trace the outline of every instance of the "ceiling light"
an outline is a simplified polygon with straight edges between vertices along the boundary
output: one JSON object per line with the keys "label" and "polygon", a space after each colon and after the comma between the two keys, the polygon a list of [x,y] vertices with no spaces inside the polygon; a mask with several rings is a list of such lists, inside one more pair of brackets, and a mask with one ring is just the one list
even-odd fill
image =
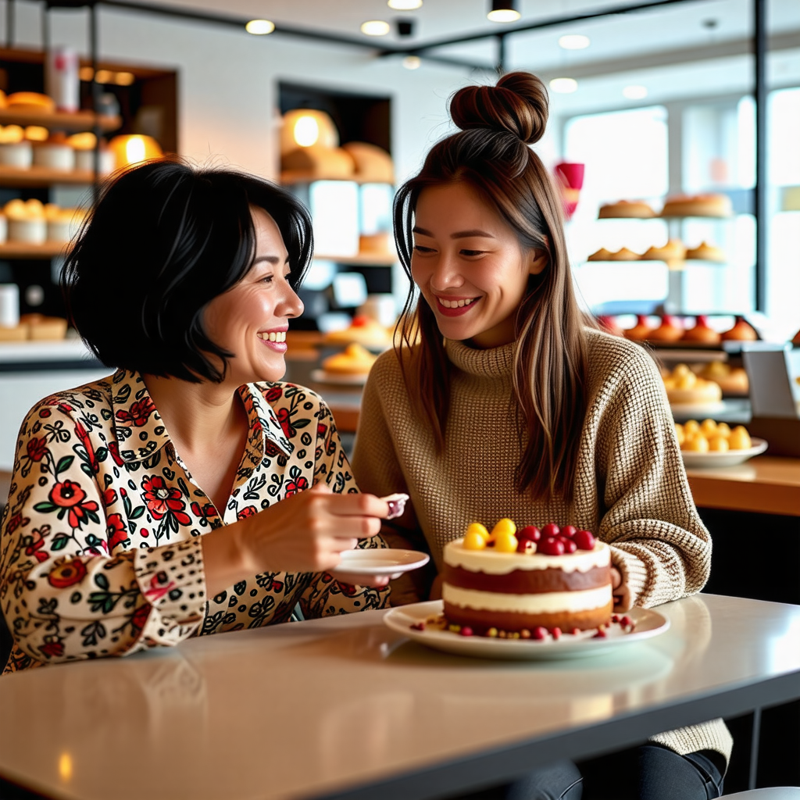
{"label": "ceiling light", "polygon": [[423,0],[388,0],[388,6],[395,10],[413,10],[419,8],[423,5]]}
{"label": "ceiling light", "polygon": [[275,25],[271,21],[262,19],[255,19],[248,22],[245,27],[247,32],[254,35],[264,35],[272,33],[275,29]]}
{"label": "ceiling light", "polygon": [[559,38],[558,43],[562,49],[573,50],[586,49],[590,44],[590,40],[588,36],[577,34],[571,35],[564,35]]}
{"label": "ceiling light", "polygon": [[382,36],[388,34],[390,30],[390,24],[381,20],[371,20],[364,22],[361,26],[361,32],[367,35],[374,36]]}
{"label": "ceiling light", "polygon": [[507,23],[514,22],[520,19],[521,15],[516,8],[517,3],[516,0],[491,0],[491,8],[486,17],[493,22]]}
{"label": "ceiling light", "polygon": [[549,82],[549,86],[552,91],[559,93],[572,93],[576,91],[578,87],[578,84],[576,80],[571,78],[554,78]]}
{"label": "ceiling light", "polygon": [[421,65],[421,59],[417,56],[410,55],[405,57],[402,61],[402,65],[407,69],[412,70],[418,69]]}
{"label": "ceiling light", "polygon": [[624,87],[622,91],[623,96],[629,99],[636,100],[643,99],[648,96],[648,91],[646,87],[641,85],[629,85]]}

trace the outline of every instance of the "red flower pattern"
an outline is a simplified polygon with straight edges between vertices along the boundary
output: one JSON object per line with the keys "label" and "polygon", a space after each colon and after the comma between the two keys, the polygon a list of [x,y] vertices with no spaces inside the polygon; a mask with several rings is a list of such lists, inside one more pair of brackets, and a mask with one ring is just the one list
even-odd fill
{"label": "red flower pattern", "polygon": [[69,509],[68,516],[68,522],[71,528],[79,528],[88,517],[89,512],[96,512],[100,506],[94,501],[84,501],[87,495],[76,482],[65,480],[54,485],[49,496],[50,501],[57,507]]}
{"label": "red flower pattern", "polygon": [[37,462],[41,460],[47,451],[46,441],[44,437],[40,438],[32,437],[27,444],[27,454],[30,459]]}
{"label": "red flower pattern", "polygon": [[113,514],[108,517],[107,534],[108,550],[113,550],[117,545],[122,543],[129,538],[128,531],[122,519],[121,514]]}
{"label": "red flower pattern", "polygon": [[49,641],[39,647],[39,651],[47,658],[58,657],[62,656],[64,651],[64,646],[62,642],[56,641]]}
{"label": "red flower pattern", "polygon": [[73,559],[61,563],[55,566],[48,575],[48,581],[52,587],[63,589],[80,582],[87,575],[87,569],[84,562],[77,559]]}
{"label": "red flower pattern", "polygon": [[158,476],[146,477],[142,483],[145,502],[152,516],[156,519],[161,519],[168,514],[172,514],[181,524],[188,525],[192,522],[190,518],[184,511],[185,504],[181,498],[181,491],[177,488],[167,486],[164,478]]}
{"label": "red flower pattern", "polygon": [[78,421],[75,426],[75,434],[83,445],[87,453],[92,471],[97,474],[98,468],[98,463],[94,449],[88,434],[83,425]]}
{"label": "red flower pattern", "polygon": [[294,481],[289,481],[285,486],[285,496],[289,497],[307,489],[309,485],[307,479],[303,477],[301,477]]}
{"label": "red flower pattern", "polygon": [[136,427],[141,427],[145,425],[152,414],[156,410],[152,399],[148,396],[139,401],[135,402],[131,405],[129,410],[121,409],[116,412],[116,418],[125,424],[132,424]]}

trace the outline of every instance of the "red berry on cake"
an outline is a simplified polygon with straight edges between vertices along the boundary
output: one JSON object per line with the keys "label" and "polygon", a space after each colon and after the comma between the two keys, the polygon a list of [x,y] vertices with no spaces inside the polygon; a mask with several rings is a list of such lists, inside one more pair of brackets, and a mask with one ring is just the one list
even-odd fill
{"label": "red berry on cake", "polygon": [[542,535],[540,530],[536,526],[530,525],[525,527],[516,534],[518,539],[527,540],[534,542],[538,542],[541,538]]}
{"label": "red berry on cake", "polygon": [[573,539],[578,549],[583,550],[590,551],[594,549],[596,543],[596,539],[592,533],[586,530],[578,530],[574,536]]}
{"label": "red berry on cake", "polygon": [[560,528],[557,524],[553,523],[549,523],[542,527],[541,533],[545,537],[554,537],[560,535]]}
{"label": "red berry on cake", "polygon": [[548,537],[541,540],[538,545],[538,552],[547,555],[563,555],[565,551],[564,543],[560,539],[553,537]]}
{"label": "red berry on cake", "polygon": [[569,554],[575,553],[578,548],[576,542],[569,538],[562,535],[559,537],[559,541],[561,541],[564,547],[564,553]]}
{"label": "red berry on cake", "polygon": [[572,525],[568,525],[561,527],[560,535],[570,538],[574,536],[577,531],[576,527]]}
{"label": "red berry on cake", "polygon": [[531,540],[523,539],[519,539],[516,552],[521,553],[525,553],[532,554],[536,552],[537,547],[535,542]]}
{"label": "red berry on cake", "polygon": [[547,629],[541,626],[533,628],[532,635],[533,640],[543,640],[547,638],[548,633]]}

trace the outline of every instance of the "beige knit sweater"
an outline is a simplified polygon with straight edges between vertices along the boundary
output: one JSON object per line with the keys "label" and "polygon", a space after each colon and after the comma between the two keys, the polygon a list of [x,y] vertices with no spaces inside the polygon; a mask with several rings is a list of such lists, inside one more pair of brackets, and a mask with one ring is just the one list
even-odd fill
{"label": "beige knit sweater", "polygon": [[[451,369],[451,400],[444,453],[437,454],[432,433],[412,412],[396,355],[392,350],[382,355],[372,368],[364,393],[352,464],[360,490],[381,496],[395,492],[407,492],[411,499],[404,516],[384,526],[383,534],[389,545],[429,551],[437,568],[441,567],[443,545],[463,534],[470,522],[478,521],[490,527],[499,519],[507,516],[521,526],[552,521],[591,530],[611,546],[613,563],[624,577],[633,605],[650,607],[700,591],[709,576],[711,540],[696,511],[687,482],[662,381],[652,358],[638,345],[600,332],[588,330],[588,404],[578,454],[575,495],[571,508],[562,498],[539,502],[516,492],[513,475],[524,445],[519,438],[511,405],[514,343],[494,349],[477,351],[456,340],[445,342]],[[729,757],[733,740],[721,720],[652,737],[681,754],[709,748]],[[427,598],[427,589],[413,573],[393,587],[392,601],[395,605]]]}

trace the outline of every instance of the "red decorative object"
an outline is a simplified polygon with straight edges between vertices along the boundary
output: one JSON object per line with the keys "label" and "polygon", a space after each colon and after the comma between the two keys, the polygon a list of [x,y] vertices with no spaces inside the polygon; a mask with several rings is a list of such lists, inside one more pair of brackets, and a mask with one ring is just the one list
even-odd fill
{"label": "red decorative object", "polygon": [[585,165],[581,163],[565,162],[559,162],[554,169],[561,191],[566,219],[571,219],[576,209],[579,198],[579,194],[584,182]]}

